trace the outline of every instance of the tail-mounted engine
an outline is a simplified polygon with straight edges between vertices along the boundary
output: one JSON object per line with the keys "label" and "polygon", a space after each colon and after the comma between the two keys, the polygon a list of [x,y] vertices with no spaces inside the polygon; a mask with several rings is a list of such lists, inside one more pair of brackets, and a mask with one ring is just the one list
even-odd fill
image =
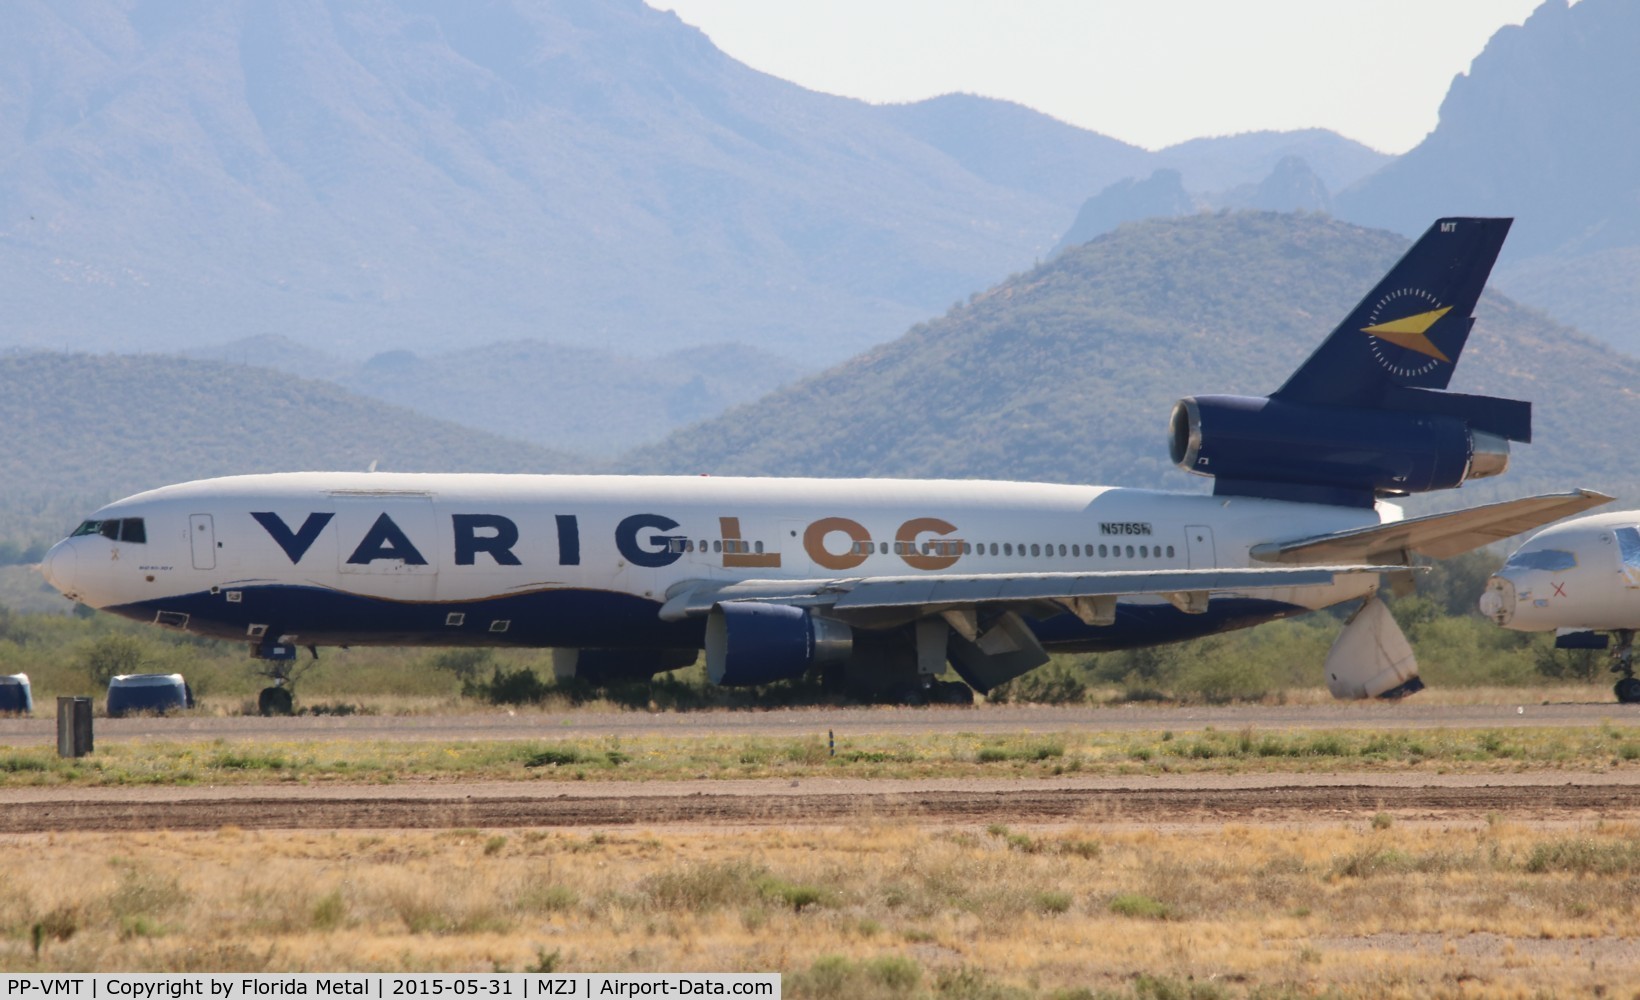
{"label": "tail-mounted engine", "polygon": [[1514,413],[1501,420],[1497,404],[1517,404],[1513,401],[1442,393],[1413,396],[1411,402],[1433,401],[1444,411],[1403,408],[1373,409],[1292,402],[1269,397],[1213,396],[1188,397],[1175,404],[1170,418],[1169,439],[1171,459],[1186,471],[1215,478],[1215,493],[1369,507],[1377,497],[1411,494],[1455,487],[1468,480],[1500,475],[1509,465],[1509,438],[1529,439],[1529,410],[1524,433],[1519,431]]}

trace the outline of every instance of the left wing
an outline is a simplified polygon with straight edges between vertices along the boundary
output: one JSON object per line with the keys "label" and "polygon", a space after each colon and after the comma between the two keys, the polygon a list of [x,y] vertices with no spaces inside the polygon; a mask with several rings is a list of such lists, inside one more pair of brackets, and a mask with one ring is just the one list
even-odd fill
{"label": "left wing", "polygon": [[746,601],[829,609],[831,613],[909,611],[919,615],[960,608],[1054,604],[1093,625],[1113,622],[1115,599],[1122,596],[1162,596],[1189,613],[1206,612],[1208,595],[1215,591],[1242,591],[1331,585],[1339,574],[1380,573],[1404,570],[1404,566],[1334,566],[1289,568],[1217,569],[1068,573],[885,576],[839,579],[716,581],[690,581],[675,587],[659,614],[665,620],[675,620],[707,614],[718,604]]}

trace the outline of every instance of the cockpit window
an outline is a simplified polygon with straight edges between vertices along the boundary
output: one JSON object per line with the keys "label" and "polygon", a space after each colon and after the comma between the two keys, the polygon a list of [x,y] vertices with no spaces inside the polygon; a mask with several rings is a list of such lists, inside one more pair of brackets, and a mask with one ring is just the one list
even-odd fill
{"label": "cockpit window", "polygon": [[1573,553],[1565,550],[1546,549],[1523,550],[1516,553],[1507,560],[1506,568],[1553,571],[1569,570],[1576,566],[1576,559]]}
{"label": "cockpit window", "polygon": [[1629,587],[1640,587],[1640,529],[1633,527],[1616,528],[1615,534],[1617,538],[1626,582]]}
{"label": "cockpit window", "polygon": [[101,535],[111,540],[143,545],[146,541],[145,521],[141,518],[125,518],[120,519],[86,520],[72,532],[70,537],[93,535]]}

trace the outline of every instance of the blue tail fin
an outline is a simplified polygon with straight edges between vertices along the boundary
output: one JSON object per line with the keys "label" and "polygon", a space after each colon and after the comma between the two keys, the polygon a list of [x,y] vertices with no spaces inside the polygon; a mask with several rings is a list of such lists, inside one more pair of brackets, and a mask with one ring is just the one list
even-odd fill
{"label": "blue tail fin", "polygon": [[1474,322],[1473,311],[1513,219],[1446,218],[1437,220],[1273,396],[1287,401],[1384,408],[1396,388],[1442,390],[1448,385]]}

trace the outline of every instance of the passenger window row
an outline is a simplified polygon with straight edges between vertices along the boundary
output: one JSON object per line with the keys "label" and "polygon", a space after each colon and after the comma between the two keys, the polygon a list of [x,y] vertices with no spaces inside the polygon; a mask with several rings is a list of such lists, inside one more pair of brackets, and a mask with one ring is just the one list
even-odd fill
{"label": "passenger window row", "polygon": [[704,538],[698,541],[688,538],[672,537],[667,540],[669,553],[700,553],[764,554],[764,544],[761,540],[751,541],[740,539],[722,539],[709,542]]}
{"label": "passenger window row", "polygon": [[[1171,559],[1177,557],[1174,545],[1148,544],[1133,545],[1041,543],[974,543],[954,541],[930,541],[920,544],[902,541],[880,542],[872,540],[859,540],[852,543],[850,550],[853,555],[894,554],[898,555],[955,556],[973,554],[999,556],[1086,558]],[[764,542],[735,539],[707,541],[673,537],[668,539],[668,550],[673,553],[764,553]]]}
{"label": "passenger window row", "polygon": [[[1097,558],[1176,558],[1175,546],[1169,545],[1114,545],[1034,543],[974,543],[950,541],[933,541],[923,543],[920,548],[909,542],[894,542],[892,549],[893,554],[914,554],[948,556],[973,554],[1003,556],[1094,558],[1097,551]],[[890,543],[867,540],[853,542],[851,552],[857,555],[890,554]]]}
{"label": "passenger window row", "polygon": [[[989,555],[1047,557],[1094,558],[1114,558],[1175,558],[1175,547],[1171,545],[1121,545],[1067,544],[1011,543],[994,543],[988,543]],[[987,543],[979,543],[978,549],[981,554],[986,554]]]}

